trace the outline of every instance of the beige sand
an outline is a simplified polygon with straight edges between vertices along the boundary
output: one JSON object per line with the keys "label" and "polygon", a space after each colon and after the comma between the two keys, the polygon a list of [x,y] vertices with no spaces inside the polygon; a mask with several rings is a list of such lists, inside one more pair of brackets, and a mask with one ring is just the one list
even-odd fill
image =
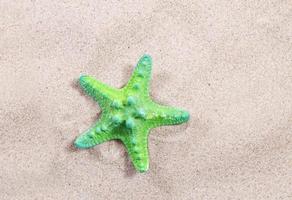
{"label": "beige sand", "polygon": [[[291,0],[231,1],[161,1],[108,1],[38,0],[24,1],[0,0],[0,83],[1,87],[0,108],[0,163],[0,199],[171,199],[189,200],[196,199],[292,199],[292,29],[292,4]],[[99,107],[76,87],[76,79],[82,73],[93,75],[102,81],[118,88],[126,83],[137,60],[145,51],[153,56],[154,64],[151,92],[153,99],[161,103],[184,108],[190,111],[192,119],[188,124],[174,127],[164,127],[153,130],[149,139],[151,159],[149,173],[139,174],[134,171],[122,145],[117,142],[109,142],[90,150],[80,151],[71,147],[72,141],[96,120]]]}

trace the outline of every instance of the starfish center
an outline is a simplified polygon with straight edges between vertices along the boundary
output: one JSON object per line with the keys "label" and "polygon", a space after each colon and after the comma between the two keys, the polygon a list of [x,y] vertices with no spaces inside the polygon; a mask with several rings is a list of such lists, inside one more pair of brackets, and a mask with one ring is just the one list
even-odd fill
{"label": "starfish center", "polygon": [[144,108],[143,107],[142,102],[138,101],[138,98],[134,96],[131,95],[126,97],[124,101],[114,100],[113,101],[111,105],[112,109],[112,115],[110,118],[112,124],[116,126],[124,126],[128,129],[131,130],[138,124],[143,120],[146,119],[146,112]]}

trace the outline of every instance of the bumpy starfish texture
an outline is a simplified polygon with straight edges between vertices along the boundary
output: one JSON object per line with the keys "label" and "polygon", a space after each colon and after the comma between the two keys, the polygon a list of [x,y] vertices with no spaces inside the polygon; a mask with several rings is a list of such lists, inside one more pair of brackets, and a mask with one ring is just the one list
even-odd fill
{"label": "bumpy starfish texture", "polygon": [[135,168],[138,172],[144,172],[148,170],[149,166],[148,141],[148,136],[150,129],[160,126],[180,124],[189,120],[189,113],[183,110],[167,106],[160,105],[152,101],[149,95],[149,84],[151,76],[152,60],[150,56],[144,55],[139,61],[129,81],[126,86],[120,89],[113,88],[93,78],[93,77],[84,75],[80,77],[79,82],[84,91],[96,101],[97,101],[102,110],[101,118],[89,129],[75,140],[74,145],[78,148],[90,148],[107,141],[116,139],[121,141],[125,146]]}

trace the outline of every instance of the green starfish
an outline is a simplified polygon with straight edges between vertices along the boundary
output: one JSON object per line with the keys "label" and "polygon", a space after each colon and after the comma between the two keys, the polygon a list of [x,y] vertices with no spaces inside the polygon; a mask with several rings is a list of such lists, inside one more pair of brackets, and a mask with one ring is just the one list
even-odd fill
{"label": "green starfish", "polygon": [[152,101],[149,95],[149,84],[151,76],[152,60],[150,56],[144,55],[139,61],[130,79],[126,86],[120,89],[113,88],[97,80],[92,77],[83,75],[78,79],[81,86],[89,96],[90,95],[96,101],[97,101],[102,110],[101,118],[88,130],[77,138],[73,144],[78,148],[90,148],[107,141],[116,139],[122,141],[126,148],[136,170],[143,172],[147,171],[149,167],[148,142],[148,136],[150,129],[160,126],[169,125],[180,124],[189,120],[189,113],[183,110],[171,107],[160,105]]}

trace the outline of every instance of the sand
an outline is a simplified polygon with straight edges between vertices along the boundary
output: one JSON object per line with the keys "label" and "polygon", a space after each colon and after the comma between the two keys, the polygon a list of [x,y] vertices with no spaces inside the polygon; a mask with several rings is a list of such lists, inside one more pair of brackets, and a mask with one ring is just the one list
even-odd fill
{"label": "sand", "polygon": [[[55,199],[178,199],[182,200],[203,199],[292,199],[292,7],[292,2],[288,0],[236,1],[165,1],[159,0],[129,1],[26,0],[22,1],[0,0],[0,7],[0,143],[0,199]],[[77,87],[76,81],[80,74],[89,74],[114,87],[122,87],[127,81],[138,59],[145,53],[152,55],[154,64],[151,86],[151,96],[157,102],[187,109],[191,114],[191,120],[185,125],[153,129],[149,138],[150,160],[150,170],[143,174],[135,172],[122,144],[115,141],[102,144],[91,150],[77,150],[71,146],[75,138],[97,120],[101,109]]]}

